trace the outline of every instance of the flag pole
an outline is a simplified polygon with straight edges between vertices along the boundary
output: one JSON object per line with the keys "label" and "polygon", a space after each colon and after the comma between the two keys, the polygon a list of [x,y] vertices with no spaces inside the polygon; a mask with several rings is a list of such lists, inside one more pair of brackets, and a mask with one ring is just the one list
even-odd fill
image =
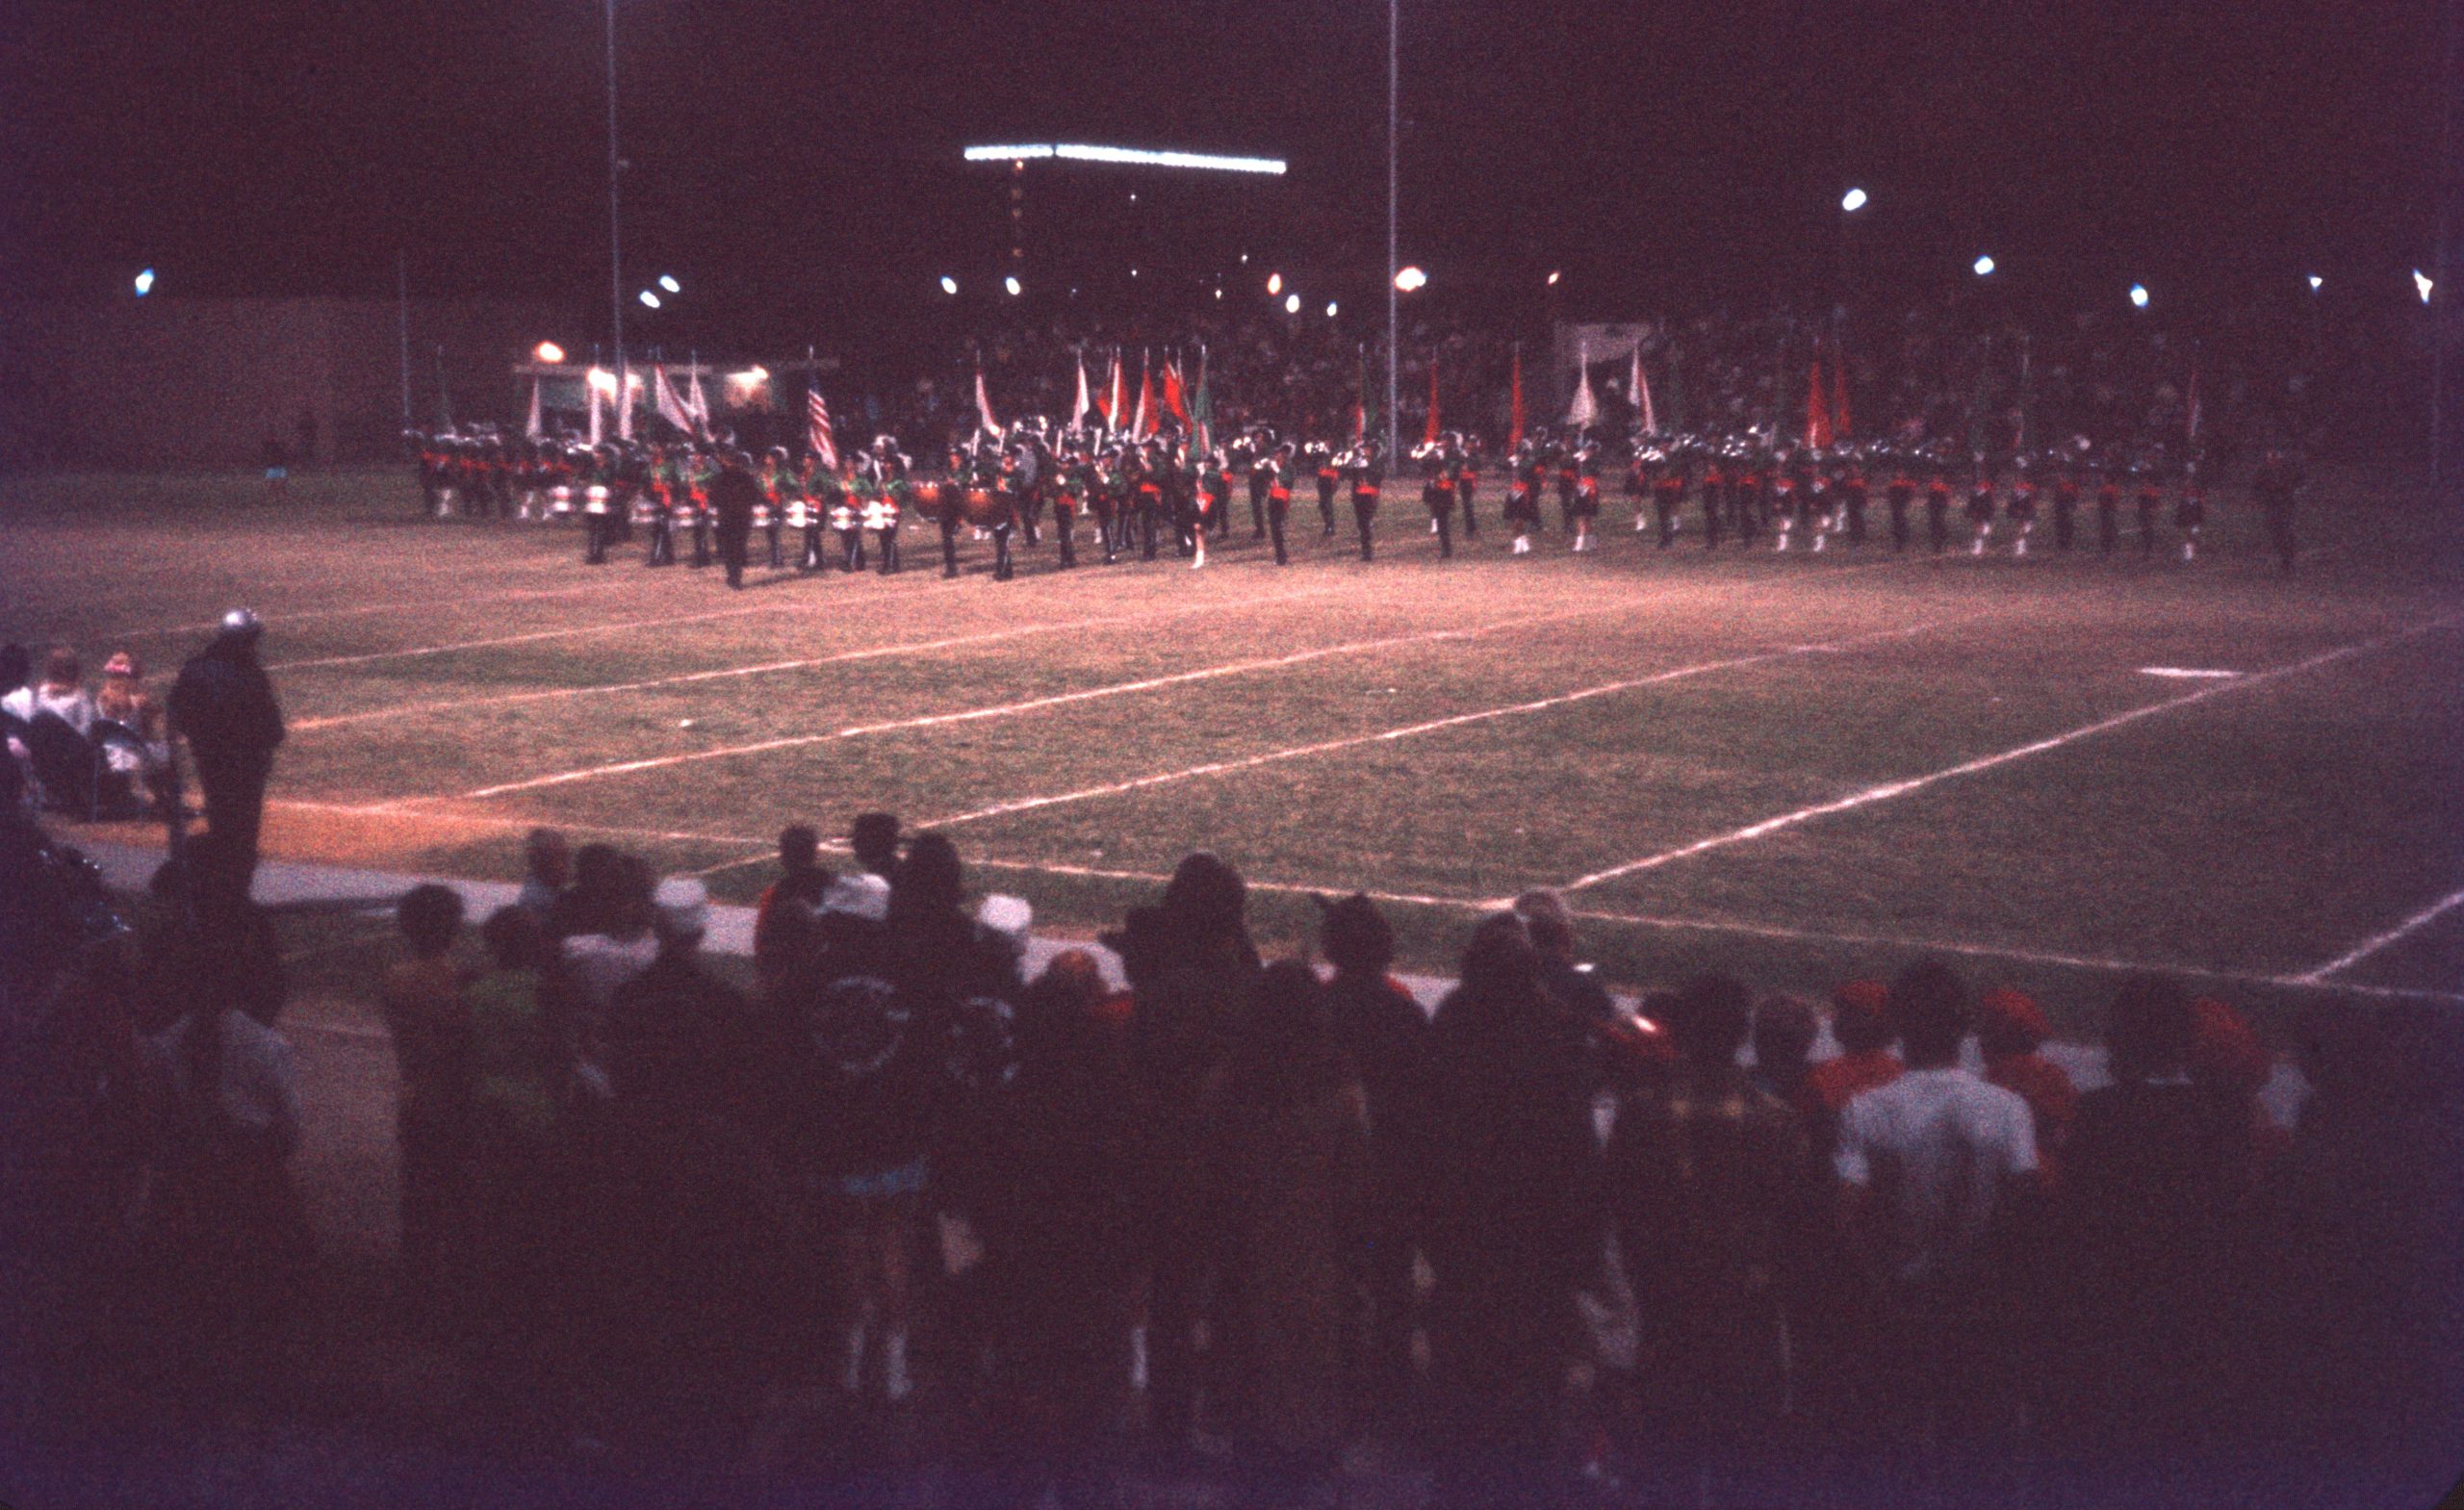
{"label": "flag pole", "polygon": [[1388,99],[1388,260],[1386,285],[1387,316],[1387,359],[1386,452],[1391,466],[1397,451],[1396,415],[1398,395],[1399,316],[1399,258],[1398,236],[1399,215],[1399,0],[1389,0]]}

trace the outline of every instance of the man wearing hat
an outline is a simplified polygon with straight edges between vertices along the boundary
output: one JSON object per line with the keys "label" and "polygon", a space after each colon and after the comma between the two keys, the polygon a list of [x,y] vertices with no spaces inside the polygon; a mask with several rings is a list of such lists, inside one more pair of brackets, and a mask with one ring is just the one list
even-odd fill
{"label": "man wearing hat", "polygon": [[762,502],[762,486],[754,473],[750,458],[741,451],[730,451],[709,486],[710,508],[715,517],[718,551],[730,589],[741,590],[747,560],[755,509]]}
{"label": "man wearing hat", "polygon": [[216,638],[184,664],[167,701],[173,734],[187,738],[202,788],[206,822],[234,874],[224,879],[244,896],[256,864],[264,803],[274,751],[284,738],[284,721],[270,681],[257,657],[262,626],[253,611],[238,607],[224,616]]}

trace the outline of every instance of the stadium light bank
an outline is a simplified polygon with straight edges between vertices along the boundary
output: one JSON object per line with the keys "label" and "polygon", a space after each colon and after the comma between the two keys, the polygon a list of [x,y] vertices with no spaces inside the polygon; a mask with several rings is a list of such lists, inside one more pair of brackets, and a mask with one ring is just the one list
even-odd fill
{"label": "stadium light bank", "polygon": [[1024,143],[967,146],[962,153],[967,162],[1018,162],[1052,159],[1163,167],[1282,175],[1288,170],[1285,160],[1073,143]]}

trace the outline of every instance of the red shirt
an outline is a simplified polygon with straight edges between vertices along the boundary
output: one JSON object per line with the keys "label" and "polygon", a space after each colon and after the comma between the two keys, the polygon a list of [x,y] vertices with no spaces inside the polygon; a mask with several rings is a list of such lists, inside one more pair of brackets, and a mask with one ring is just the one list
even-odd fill
{"label": "red shirt", "polygon": [[2055,1163],[2075,1115],[2078,1093],[2066,1071],[2037,1052],[2003,1058],[1989,1064],[1984,1077],[1989,1083],[2019,1094],[2031,1111],[2041,1171],[2048,1180],[2052,1177]]}
{"label": "red shirt", "polygon": [[1902,1074],[1901,1061],[1887,1048],[1838,1056],[1811,1066],[1799,1092],[1801,1112],[1835,1118],[1857,1093],[1894,1082]]}

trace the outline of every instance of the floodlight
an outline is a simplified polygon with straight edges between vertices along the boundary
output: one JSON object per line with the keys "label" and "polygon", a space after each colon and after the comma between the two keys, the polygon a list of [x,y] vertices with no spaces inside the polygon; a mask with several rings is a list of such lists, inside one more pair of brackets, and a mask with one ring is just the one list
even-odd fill
{"label": "floodlight", "polygon": [[1852,214],[1863,208],[1868,202],[1869,197],[1865,191],[1859,187],[1852,187],[1845,193],[1840,201],[1843,212]]}
{"label": "floodlight", "polygon": [[156,280],[156,274],[153,269],[148,267],[136,275],[134,282],[134,291],[137,297],[143,297],[149,294]]}
{"label": "floodlight", "polygon": [[2314,294],[2320,292],[2323,281],[2323,277],[2314,273],[2308,275],[2306,280],[2310,289]]}
{"label": "floodlight", "polygon": [[1278,271],[1270,274],[1267,284],[1267,290],[1270,296],[1279,295],[1283,290],[1283,281],[1281,275]]}
{"label": "floodlight", "polygon": [[1406,266],[1395,275],[1395,286],[1399,292],[1406,293],[1416,292],[1426,285],[1427,277],[1424,270],[1415,266]]}
{"label": "floodlight", "polygon": [[1327,318],[1332,319],[1337,318],[1339,306],[1337,302],[1330,300],[1326,306],[1325,313]]}
{"label": "floodlight", "polygon": [[2426,305],[2429,301],[2434,288],[2434,281],[2416,268],[2411,274],[2422,302]]}
{"label": "floodlight", "polygon": [[559,365],[565,360],[565,353],[562,347],[552,341],[542,341],[534,349],[533,355],[537,362],[546,365]]}
{"label": "floodlight", "polygon": [[2131,303],[2138,308],[2145,308],[2149,301],[2149,293],[2143,284],[2133,284],[2130,289],[2128,295]]}
{"label": "floodlight", "polygon": [[657,280],[658,286],[671,295],[680,294],[680,283],[671,274],[662,274]]}
{"label": "floodlight", "polygon": [[1980,255],[1972,265],[1974,273],[1980,277],[1990,275],[1995,269],[1995,260],[1989,255]]}
{"label": "floodlight", "polygon": [[1005,276],[1004,283],[1005,290],[1011,296],[1016,296],[1022,294],[1022,286],[1019,279],[1015,275]]}
{"label": "floodlight", "polygon": [[953,276],[943,275],[938,279],[939,287],[945,294],[954,295],[959,292],[959,286],[957,281]]}
{"label": "floodlight", "polygon": [[644,289],[638,295],[639,301],[646,307],[653,310],[661,309],[662,302],[657,294],[652,290]]}
{"label": "floodlight", "polygon": [[614,373],[602,368],[594,367],[586,373],[586,380],[590,388],[603,394],[612,396],[617,390],[617,379]]}

